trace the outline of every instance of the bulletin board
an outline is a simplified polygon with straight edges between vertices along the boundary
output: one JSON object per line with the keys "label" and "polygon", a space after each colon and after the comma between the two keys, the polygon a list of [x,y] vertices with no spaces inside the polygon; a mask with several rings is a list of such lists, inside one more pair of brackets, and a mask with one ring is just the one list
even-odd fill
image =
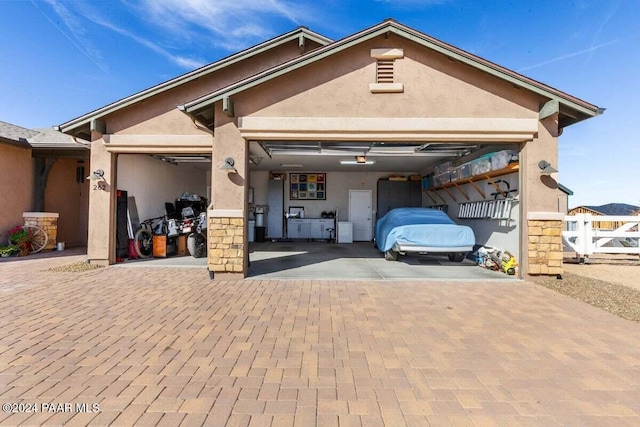
{"label": "bulletin board", "polygon": [[290,173],[290,200],[326,200],[326,173]]}

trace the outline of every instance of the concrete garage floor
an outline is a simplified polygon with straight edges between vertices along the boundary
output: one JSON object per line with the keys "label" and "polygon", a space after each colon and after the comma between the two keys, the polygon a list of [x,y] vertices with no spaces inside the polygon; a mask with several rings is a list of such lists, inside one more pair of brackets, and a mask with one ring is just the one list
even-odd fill
{"label": "concrete garage floor", "polygon": [[[250,265],[248,275],[249,279],[314,279],[351,280],[355,279],[376,280],[418,279],[441,280],[517,280],[513,277],[479,267],[472,261],[467,259],[461,263],[450,262],[446,255],[430,254],[423,255],[413,254],[398,257],[398,261],[386,261],[383,255],[368,242],[359,242],[351,244],[341,244],[318,242],[295,241],[297,242],[258,242],[249,244]],[[113,266],[125,268],[155,268],[174,267],[207,269],[207,258],[180,257],[156,258],[141,260],[128,260]]]}
{"label": "concrete garage floor", "polygon": [[429,254],[425,255],[412,254],[398,257],[398,261],[386,261],[381,253],[368,242],[359,242],[351,244],[339,244],[320,242],[262,242],[249,244],[250,258],[251,263],[248,277],[252,279],[350,279],[385,280],[408,279],[455,280],[516,280],[511,276],[478,267],[472,260],[466,260],[461,263],[450,262],[446,255]]}

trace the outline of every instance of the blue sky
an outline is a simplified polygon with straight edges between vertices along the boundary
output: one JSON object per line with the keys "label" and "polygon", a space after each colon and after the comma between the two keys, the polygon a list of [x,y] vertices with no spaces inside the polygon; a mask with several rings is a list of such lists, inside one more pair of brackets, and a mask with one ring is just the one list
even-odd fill
{"label": "blue sky", "polygon": [[621,202],[640,205],[639,178],[640,140],[637,123],[640,119],[640,0],[549,0],[527,1],[429,0],[336,0],[313,2],[282,0],[0,0],[0,59],[0,120],[31,128],[56,125],[129,95],[302,25],[333,39],[339,39],[391,17],[411,27],[607,109],[604,115],[567,128],[560,139],[560,182],[576,192],[569,201],[571,205]]}

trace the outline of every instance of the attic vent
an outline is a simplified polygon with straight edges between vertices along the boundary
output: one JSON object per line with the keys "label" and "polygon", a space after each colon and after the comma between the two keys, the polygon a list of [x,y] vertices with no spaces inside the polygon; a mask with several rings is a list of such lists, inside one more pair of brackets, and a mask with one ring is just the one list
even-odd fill
{"label": "attic vent", "polygon": [[371,49],[371,56],[377,60],[376,69],[376,82],[369,85],[371,93],[380,93],[403,92],[403,83],[395,83],[395,60],[398,59],[403,58],[403,49],[382,48],[384,49]]}
{"label": "attic vent", "polygon": [[394,59],[378,59],[377,64],[377,83],[394,83]]}

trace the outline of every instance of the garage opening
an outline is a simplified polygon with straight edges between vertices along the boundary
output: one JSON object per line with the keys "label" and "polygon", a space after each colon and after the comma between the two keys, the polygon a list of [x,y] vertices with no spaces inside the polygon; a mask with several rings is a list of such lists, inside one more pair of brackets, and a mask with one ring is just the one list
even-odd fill
{"label": "garage opening", "polygon": [[211,154],[181,154],[119,154],[117,160],[117,187],[115,253],[116,261],[126,261],[126,265],[142,263],[146,266],[178,266],[206,268],[206,241],[202,242],[206,235],[206,220],[200,223],[200,214],[205,213],[210,198],[211,166]]}
{"label": "garage opening", "polygon": [[[249,141],[249,219],[247,223],[250,258],[249,277],[295,278],[370,278],[511,279],[518,277],[515,266],[509,275],[502,265],[491,265],[491,252],[499,251],[501,257],[511,256],[516,263],[520,256],[519,165],[519,143],[431,142],[409,141],[398,142],[350,141]],[[385,252],[375,248],[376,223],[393,209],[426,207],[442,211],[457,224],[472,229],[475,240],[472,249],[458,248],[455,254],[430,250],[419,245],[413,250],[397,250],[392,262],[385,259]],[[477,266],[479,257],[483,260],[484,267]]]}

